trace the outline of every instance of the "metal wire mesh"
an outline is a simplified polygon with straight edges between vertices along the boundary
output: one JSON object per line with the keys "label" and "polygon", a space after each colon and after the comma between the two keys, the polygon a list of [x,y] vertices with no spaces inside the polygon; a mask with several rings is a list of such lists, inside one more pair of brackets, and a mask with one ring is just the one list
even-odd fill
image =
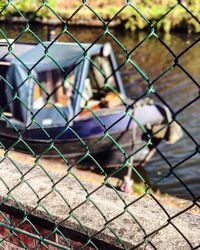
{"label": "metal wire mesh", "polygon": [[[67,220],[72,219],[76,221],[86,236],[85,243],[77,249],[85,249],[89,246],[93,249],[101,249],[95,243],[94,239],[104,230],[108,230],[116,237],[119,247],[126,249],[120,237],[110,224],[127,213],[143,232],[143,237],[140,243],[131,248],[135,249],[148,243],[154,249],[158,249],[149,239],[153,234],[162,231],[165,227],[172,226],[187,243],[190,249],[196,249],[200,246],[193,246],[190,241],[174,223],[175,218],[195,207],[200,208],[198,203],[200,196],[193,193],[193,192],[177,173],[176,169],[199,154],[199,142],[178,119],[181,113],[199,100],[199,92],[200,84],[180,62],[183,56],[199,43],[199,37],[190,44],[178,54],[174,53],[168,44],[158,34],[156,29],[160,21],[166,18],[171,13],[176,14],[176,8],[182,8],[196,23],[200,24],[198,17],[189,10],[184,1],[176,1],[153,23],[148,20],[142,10],[137,8],[137,3],[127,0],[115,14],[108,20],[104,20],[98,12],[90,5],[90,1],[82,1],[66,21],[58,14],[52,2],[44,1],[35,1],[34,6],[34,14],[28,18],[19,7],[17,1],[3,1],[0,14],[4,16],[7,10],[19,17],[23,24],[23,28],[20,33],[15,36],[13,41],[10,41],[5,29],[0,28],[1,37],[7,41],[7,51],[1,61],[10,55],[21,65],[26,69],[27,75],[13,93],[9,103],[18,103],[32,115],[31,119],[22,130],[18,130],[6,114],[8,105],[1,107],[1,120],[7,121],[18,134],[13,144],[8,147],[5,146],[5,141],[0,141],[3,154],[1,164],[8,160],[12,163],[20,175],[20,180],[12,189],[4,179],[0,178],[7,192],[1,203],[1,208],[8,199],[12,199],[24,214],[19,220],[18,224],[14,225],[3,209],[0,212],[3,219],[0,223],[0,229],[8,229],[7,234],[0,240],[2,248],[6,249],[5,242],[9,241],[11,237],[16,236],[22,248],[30,249],[23,240],[23,234],[38,241],[34,248],[39,250],[42,245],[47,250],[50,245],[58,249],[76,249],[71,242],[62,232],[62,224]],[[63,74],[65,79],[70,79],[70,73],[79,68],[83,61],[88,61],[93,69],[99,72],[99,77],[104,81],[101,90],[108,90],[116,95],[124,107],[122,116],[106,128],[97,111],[91,108],[82,92],[69,81],[74,93],[85,100],[83,108],[74,114],[66,123],[63,129],[56,137],[52,138],[37,119],[37,114],[48,105],[54,108],[59,114],[60,119],[67,120],[53,100],[54,94],[60,90],[60,85],[49,92],[42,82],[35,79],[34,70],[42,61],[47,59],[55,64]],[[174,164],[169,161],[164,153],[154,142],[157,133],[151,133],[147,127],[142,125],[136,118],[132,109],[146,96],[152,98],[156,98],[169,109],[172,115],[172,121],[160,127],[160,131],[176,121],[185,133],[191,140],[195,149]],[[156,83],[176,67],[185,74],[196,87],[198,94],[178,110],[174,111],[155,87]],[[114,20],[127,8],[131,8],[147,26],[146,36],[129,50],[120,41],[110,28]],[[151,79],[137,63],[134,58],[133,53],[144,44],[149,42],[153,37],[173,59],[173,63],[168,66],[157,76]],[[163,205],[150,190],[171,176],[187,190],[191,197],[192,203],[176,214],[172,216],[167,212]],[[168,218],[166,223],[153,231],[149,233],[136,217],[129,211],[130,207],[146,196],[150,197],[162,210]],[[141,95],[130,102],[121,96],[112,84],[112,78],[115,72],[122,70],[127,65],[139,74],[146,85],[145,90]],[[99,36],[86,48],[75,36],[70,28],[70,21],[82,10],[86,10],[96,17],[103,30]],[[145,143],[131,153],[127,153],[109,131],[125,117],[131,118],[145,137]],[[135,155],[149,147],[153,148],[168,167],[168,171],[154,182],[150,183],[139,171],[133,160]],[[90,51],[94,46],[107,38],[111,40],[119,47],[123,57],[122,62],[112,70],[111,74],[107,74],[94,58],[89,56]],[[82,51],[82,58],[68,71],[61,66],[57,59],[51,57],[50,49],[63,35],[67,35]],[[112,183],[111,178],[128,168],[131,169],[137,177],[145,186],[145,192],[132,202],[128,204],[119,190]],[[78,135],[71,125],[74,120],[85,110],[97,120],[104,130],[103,135],[89,145],[85,140]],[[93,193],[98,192],[104,186],[109,186],[120,200],[124,203],[124,211],[112,218],[107,219],[102,210],[92,199]],[[27,33],[42,46],[44,52],[36,63],[31,68],[15,53],[15,44]],[[50,43],[46,44],[32,28],[32,22],[36,19],[39,11],[57,19],[61,26],[61,31],[54,36]],[[98,147],[104,141],[113,145],[123,159],[123,163],[116,169],[109,172],[100,164],[93,153],[93,149]],[[90,160],[104,177],[102,183],[94,191],[89,191],[73,169],[86,160]],[[76,210],[81,209],[89,201],[104,219],[104,226],[98,233],[89,234],[83,222],[78,219],[75,214]],[[18,94],[19,89],[24,87],[26,81],[31,79],[36,81],[46,101],[35,114],[30,107]],[[56,140],[68,131],[69,129],[80,142],[83,154],[73,162],[62,154],[62,148],[57,147]],[[56,187],[71,175],[81,187],[85,195],[85,200],[72,209],[66,197]],[[43,166],[43,156],[52,150],[64,163],[66,172],[61,179],[54,181],[51,175]],[[56,222],[51,213],[43,204],[44,199],[56,192],[70,211],[61,222]],[[39,155],[35,151],[24,138],[27,130],[34,125],[48,136],[48,144]],[[40,207],[43,208],[52,220],[54,226],[49,234],[43,235],[29,218],[30,214]],[[37,198],[37,205],[28,214],[14,194],[15,189],[24,183]],[[37,168],[41,169],[46,177],[52,184],[43,197],[39,197],[28,178],[29,174]],[[11,150],[21,144],[34,158],[34,163],[27,171],[22,172],[18,163],[12,159]],[[58,245],[50,240],[55,233],[63,237],[64,245]],[[11,83],[1,75],[1,85],[12,89]],[[29,224],[35,234],[31,234],[21,229],[24,224]]]}

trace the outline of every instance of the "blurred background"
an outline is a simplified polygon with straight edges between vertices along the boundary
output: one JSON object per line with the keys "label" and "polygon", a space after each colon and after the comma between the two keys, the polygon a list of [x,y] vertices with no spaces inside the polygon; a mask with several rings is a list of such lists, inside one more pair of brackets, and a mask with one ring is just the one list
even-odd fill
{"label": "blurred background", "polygon": [[[163,141],[159,146],[159,151],[168,159],[169,164],[157,153],[143,169],[137,170],[147,177],[150,183],[155,183],[155,187],[164,193],[168,193],[181,198],[192,199],[199,197],[200,183],[200,155],[196,151],[196,146],[192,139],[193,137],[199,145],[200,141],[199,125],[200,121],[199,113],[200,103],[199,99],[192,101],[199,96],[199,87],[195,83],[200,83],[200,58],[199,54],[200,48],[200,25],[198,21],[200,17],[200,7],[199,0],[182,1],[182,5],[173,0],[138,0],[134,1],[112,0],[97,1],[93,0],[88,1],[74,0],[50,0],[46,3],[37,0],[24,0],[15,2],[6,6],[7,1],[1,1],[1,14],[0,39],[4,39],[4,34],[8,37],[14,39],[18,42],[38,42],[47,40],[49,31],[54,29],[58,41],[71,42],[78,41],[82,43],[101,43],[110,42],[113,48],[119,64],[125,62],[127,55],[124,50],[131,52],[131,58],[135,63],[148,77],[154,84],[154,88],[157,94],[164,99],[174,112],[178,112],[176,119],[182,124],[185,129],[184,137],[174,145],[169,145]],[[127,92],[130,97],[135,98],[141,96],[148,88],[148,83],[131,63],[127,63],[119,69]],[[178,62],[181,67],[174,65],[175,57],[191,46],[191,48],[181,55]],[[170,167],[175,167],[173,175],[169,174]],[[149,96],[158,102],[157,97],[153,93]],[[180,110],[185,106],[188,106],[184,110]],[[168,174],[170,178],[163,178]],[[120,41],[124,48],[119,45]],[[184,159],[188,159],[181,164]]]}

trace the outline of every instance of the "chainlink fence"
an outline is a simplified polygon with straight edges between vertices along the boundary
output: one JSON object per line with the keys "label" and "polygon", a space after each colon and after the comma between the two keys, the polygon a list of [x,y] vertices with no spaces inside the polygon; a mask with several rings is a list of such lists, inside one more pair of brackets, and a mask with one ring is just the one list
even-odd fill
{"label": "chainlink fence", "polygon": [[[0,241],[2,249],[8,249],[6,245],[14,236],[17,240],[19,245],[22,249],[49,249],[53,246],[57,249],[104,249],[94,241],[103,230],[108,230],[116,239],[119,248],[128,249],[123,243],[119,233],[112,226],[112,222],[128,214],[134,222],[143,233],[141,241],[129,248],[136,249],[147,244],[153,249],[159,249],[149,238],[153,234],[161,232],[167,227],[172,227],[187,244],[188,249],[198,249],[200,245],[193,246],[189,238],[175,225],[174,220],[194,208],[199,209],[199,192],[195,193],[176,171],[180,166],[188,164],[193,157],[199,155],[199,141],[190,133],[190,129],[178,119],[180,114],[199,100],[199,91],[200,85],[197,79],[181,63],[181,59],[194,47],[199,43],[199,35],[180,52],[176,54],[167,42],[157,32],[157,27],[162,20],[172,13],[176,15],[176,8],[182,8],[193,21],[199,24],[198,16],[189,10],[185,1],[177,1],[168,8],[165,14],[159,17],[153,23],[148,20],[142,10],[137,8],[137,2],[126,0],[112,18],[104,20],[98,12],[90,5],[90,1],[80,1],[72,15],[66,21],[58,14],[52,2],[44,1],[37,1],[33,3],[35,14],[25,16],[19,9],[19,1],[3,1],[1,5],[1,17],[5,16],[7,11],[11,11],[10,18],[15,13],[23,27],[17,35],[8,37],[5,25],[0,28],[1,39],[5,39],[0,46],[1,52],[1,68],[9,57],[20,67],[24,68],[26,73],[23,77],[18,79],[18,85],[14,88],[12,75],[8,78],[1,72],[1,88],[5,91],[5,95],[10,97],[9,102],[1,107],[1,120],[8,124],[17,136],[10,143],[6,136],[1,136],[1,169],[6,167],[5,162],[9,161],[20,177],[11,187],[9,181],[0,176],[1,184],[5,189],[1,199]],[[168,101],[160,94],[155,85],[174,69],[181,71],[196,89],[197,95],[191,97],[189,101],[175,111],[171,107]],[[112,103],[116,111],[118,102],[123,110],[120,115],[107,126],[101,118],[97,103],[90,104],[97,93],[92,93],[88,89],[89,97],[75,85],[74,72],[82,72],[78,77],[85,77],[81,67],[86,61],[92,72],[91,78],[95,76],[102,84],[97,88],[100,93],[107,92],[111,99],[111,105],[108,97],[103,97],[104,105],[108,105],[108,110],[112,110]],[[136,44],[131,49],[127,49],[110,27],[112,23],[126,8],[131,8],[133,12],[137,14],[146,25],[146,35]],[[138,65],[134,58],[134,52],[152,39],[156,39],[159,51],[159,46],[171,56],[173,63],[163,69],[161,73],[152,79],[143,71],[143,65]],[[151,190],[169,178],[173,178],[184,189],[189,193],[191,202],[178,212],[172,216],[168,213],[163,204]],[[179,125],[185,137],[189,137],[192,146],[189,154],[182,156],[173,165],[157,143],[163,131],[162,139],[175,123]],[[129,210],[134,204],[148,197],[155,202],[155,206],[159,206],[167,217],[166,223],[156,228],[151,232],[147,232],[145,226]],[[79,12],[84,10],[91,13],[101,25],[102,33],[87,46],[80,42],[73,33],[70,22]],[[125,67],[137,73],[145,86],[141,95],[134,99],[124,97],[113,83],[116,77]],[[71,39],[81,53],[81,57],[69,68],[63,68],[61,59],[51,56],[52,49],[56,42],[65,34]],[[110,187],[118,199],[124,203],[124,210],[111,218],[106,218],[102,209],[92,198],[94,193],[100,191],[105,186]],[[154,98],[168,114],[170,118],[165,114],[165,123],[153,129],[148,124],[144,125],[136,118],[135,111],[140,106],[151,105]],[[169,170],[151,183],[140,171],[135,160],[141,151],[147,156],[140,159],[140,164],[148,166],[148,158],[155,150]],[[45,43],[31,26],[40,11],[44,13],[51,13],[51,17],[57,20],[61,28],[61,32],[54,32],[53,26],[50,27],[50,43]],[[84,116],[95,118],[96,122],[105,131],[95,140],[91,141],[77,133],[73,125],[74,120]],[[119,63],[110,68],[108,61],[104,58],[92,56],[91,52],[96,45],[108,39],[114,43],[123,55]],[[76,217],[76,210],[83,208],[88,202],[104,221],[99,232],[93,234],[89,232],[83,222]],[[121,175],[126,177],[122,187],[132,189],[131,175],[135,175],[145,186],[143,193],[128,203],[125,197],[112,181],[112,178]],[[18,41],[26,34],[33,37],[35,41],[41,45],[41,54],[32,55],[33,61],[32,65],[22,57],[18,55],[17,48]],[[69,178],[73,178],[79,187],[85,195],[85,199],[75,206],[71,207],[65,194],[60,192],[57,186]],[[118,141],[117,137],[112,134],[112,129],[126,117],[133,121],[133,127],[128,137],[132,137],[133,144],[131,151],[127,151]],[[77,173],[76,168],[83,163],[87,167],[91,166],[101,173],[101,184],[91,191]],[[65,120],[65,124],[54,137],[48,131],[40,120],[39,114],[50,107],[56,112],[55,119]],[[53,193],[58,195],[70,212],[58,223],[43,201]],[[56,69],[53,76],[37,79],[34,72],[36,68],[40,68],[43,61],[54,64],[61,73],[64,81],[53,88],[44,81],[55,81]],[[62,224],[71,219],[75,221],[85,236],[84,242],[80,245],[76,245],[62,233]],[[38,228],[30,219],[30,215],[41,206],[51,220],[52,226],[51,232],[43,235]],[[40,169],[47,180],[51,183],[43,196],[38,195],[28,178],[29,174],[36,169]],[[24,183],[36,198],[35,207],[28,211],[24,208],[14,191]],[[81,109],[68,110],[68,118],[60,109],[61,105],[67,105],[66,96],[61,92],[64,82],[68,82],[68,89],[71,89],[71,95],[81,99]],[[61,161],[65,172],[59,180],[54,180],[45,166],[53,159],[42,159],[52,152],[60,159],[52,163],[56,166]],[[18,147],[33,156],[32,166],[25,171],[22,171],[20,165],[16,159],[12,157],[13,149],[17,151]],[[40,148],[40,144],[35,145],[29,140],[25,139],[26,133],[32,126],[40,132],[41,137],[44,133],[49,142]],[[38,94],[41,99],[36,113],[26,100],[25,86],[35,81],[35,92],[34,97],[37,102]],[[68,149],[75,148],[73,152],[75,156],[72,160],[64,151],[62,143],[58,145],[57,140],[64,135],[68,130],[76,142],[72,142]],[[113,155],[116,151],[121,163],[116,167],[107,169],[101,161],[103,157],[110,157],[103,150],[108,151],[114,147]],[[14,112],[19,118],[21,110],[31,117],[21,129],[14,124],[10,113],[15,105],[19,105],[20,109]],[[4,207],[8,200],[12,200],[22,213],[17,224],[13,223]],[[58,233],[63,239],[63,244],[51,244],[51,237]],[[34,248],[30,248],[23,235],[36,239]],[[137,147],[134,143],[137,137],[135,129],[144,142]],[[29,225],[35,233],[30,234],[22,229],[25,224]],[[98,147],[102,148],[101,152],[103,156],[99,158],[95,153]],[[106,45],[103,52],[101,47],[101,54],[106,55],[110,48]],[[23,164],[30,164],[23,154]],[[157,60],[152,67],[152,71],[156,64],[161,63]],[[67,53],[74,52],[71,47]],[[73,55],[68,59],[73,61]],[[140,88],[140,82],[137,82],[138,88]],[[77,151],[82,154],[77,156]],[[155,113],[150,114],[151,118]]]}

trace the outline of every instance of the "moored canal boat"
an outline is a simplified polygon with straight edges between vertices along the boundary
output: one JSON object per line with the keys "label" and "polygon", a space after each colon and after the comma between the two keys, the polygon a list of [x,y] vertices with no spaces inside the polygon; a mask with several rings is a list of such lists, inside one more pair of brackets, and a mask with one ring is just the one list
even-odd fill
{"label": "moored canal boat", "polygon": [[[12,46],[11,52],[9,52],[7,44],[2,45],[0,66],[1,82],[0,106],[1,110],[0,129],[0,141],[4,149],[12,148],[36,156],[41,155],[45,157],[59,157],[63,155],[68,159],[85,157],[94,158],[106,165],[121,164],[134,155],[134,163],[144,161],[161,140],[169,138],[170,119],[169,110],[163,105],[144,98],[137,102],[128,98],[123,85],[116,60],[111,46],[99,44],[82,44],[82,48],[76,43],[65,43],[57,42],[53,44],[46,42],[42,44],[33,44],[17,43]],[[179,134],[174,142],[180,138],[181,134],[179,128]],[[170,128],[170,133],[174,132]]]}

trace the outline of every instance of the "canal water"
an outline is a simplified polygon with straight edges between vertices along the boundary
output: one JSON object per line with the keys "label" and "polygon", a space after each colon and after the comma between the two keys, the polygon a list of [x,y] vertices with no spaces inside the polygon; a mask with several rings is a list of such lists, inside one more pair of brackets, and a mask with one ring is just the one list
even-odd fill
{"label": "canal water", "polygon": [[[200,135],[199,131],[200,117],[199,113],[200,109],[200,98],[181,111],[181,109],[194,99],[199,96],[199,89],[196,85],[186,73],[187,71],[196,82],[200,84],[200,42],[194,46],[179,58],[179,63],[181,67],[176,66],[175,68],[159,78],[163,71],[164,71],[174,64],[174,57],[158,39],[152,37],[143,43],[133,51],[131,58],[149,78],[151,81],[160,78],[153,84],[157,94],[172,108],[174,112],[180,111],[177,116],[177,120],[181,123],[185,130],[184,136],[180,141],[173,145],[169,145],[163,142],[159,145],[159,150],[163,156],[157,153],[145,167],[145,171],[152,183],[156,183],[161,192],[169,193],[182,198],[192,199],[200,197],[200,153],[196,153],[196,143],[200,145]],[[119,30],[112,30],[102,38],[103,29],[78,29],[73,27],[69,27],[70,34],[65,33],[59,37],[59,41],[73,42],[76,38],[79,42],[92,43],[97,40],[100,43],[111,42],[119,64],[123,63],[126,59],[126,55],[115,38],[129,51],[136,47],[145,37],[146,33],[136,33],[126,32]],[[148,87],[147,83],[133,66],[131,63],[127,63],[120,69],[122,77],[127,93],[131,97],[138,97],[144,93]],[[191,45],[198,37],[193,35],[181,34],[174,34],[167,36],[160,34],[159,36],[175,55],[179,55],[182,51]],[[18,41],[37,42],[37,38],[29,32],[23,33],[24,25],[13,26],[1,25],[2,29],[9,38],[18,38]],[[46,40],[47,36],[47,28],[39,25],[30,27],[41,40]],[[152,94],[149,96],[157,101],[157,98]],[[56,28],[56,34],[60,32],[61,28]],[[175,168],[170,173],[170,166]],[[169,178],[163,178],[168,174]],[[167,159],[168,163],[163,159]]]}

